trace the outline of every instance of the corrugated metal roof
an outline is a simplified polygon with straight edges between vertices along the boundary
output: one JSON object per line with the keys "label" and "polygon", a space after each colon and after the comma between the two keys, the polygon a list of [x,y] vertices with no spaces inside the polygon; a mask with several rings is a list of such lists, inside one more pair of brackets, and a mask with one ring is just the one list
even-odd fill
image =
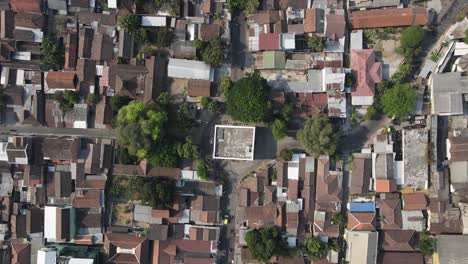
{"label": "corrugated metal roof", "polygon": [[168,76],[174,78],[191,79],[204,80],[208,80],[212,81],[214,76],[214,72],[213,68],[209,65],[203,62],[190,60],[179,59],[175,59],[171,58],[169,61],[168,70]]}

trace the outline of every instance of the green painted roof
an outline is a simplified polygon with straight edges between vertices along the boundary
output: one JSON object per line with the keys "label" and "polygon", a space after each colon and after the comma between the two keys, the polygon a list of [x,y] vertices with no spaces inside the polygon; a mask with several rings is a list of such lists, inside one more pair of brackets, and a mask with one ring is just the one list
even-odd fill
{"label": "green painted roof", "polygon": [[284,51],[266,51],[264,52],[263,53],[263,67],[269,69],[284,69],[285,67],[285,60],[286,60]]}

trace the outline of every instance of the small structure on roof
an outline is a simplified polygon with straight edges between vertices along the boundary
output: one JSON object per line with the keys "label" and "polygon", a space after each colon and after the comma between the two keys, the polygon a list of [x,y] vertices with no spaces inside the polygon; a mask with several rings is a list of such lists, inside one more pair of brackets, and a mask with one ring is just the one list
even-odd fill
{"label": "small structure on roof", "polygon": [[255,132],[255,127],[240,126],[220,125],[216,125],[215,128],[213,150],[213,158],[216,159],[248,160],[254,160]]}

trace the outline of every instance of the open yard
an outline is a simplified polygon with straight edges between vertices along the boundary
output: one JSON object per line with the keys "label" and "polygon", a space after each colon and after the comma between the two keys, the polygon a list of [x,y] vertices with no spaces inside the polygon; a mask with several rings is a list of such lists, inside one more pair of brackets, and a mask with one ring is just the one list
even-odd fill
{"label": "open yard", "polygon": [[133,219],[132,212],[133,214],[133,209],[134,205],[133,204],[121,203],[113,203],[112,206],[112,219],[111,223],[112,225],[121,226],[127,226],[131,224]]}

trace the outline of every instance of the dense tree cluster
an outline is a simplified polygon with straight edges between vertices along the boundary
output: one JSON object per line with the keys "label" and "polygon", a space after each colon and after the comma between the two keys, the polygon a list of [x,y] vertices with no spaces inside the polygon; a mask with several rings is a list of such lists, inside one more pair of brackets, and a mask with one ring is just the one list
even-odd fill
{"label": "dense tree cluster", "polygon": [[248,14],[252,14],[256,11],[259,6],[259,0],[228,0],[227,3],[229,9],[234,10],[234,9],[242,11],[243,10]]}
{"label": "dense tree cluster", "polygon": [[406,60],[411,61],[413,57],[419,53],[421,44],[425,34],[424,30],[418,26],[410,26],[403,31],[401,35],[400,42],[400,47],[396,50],[404,56]]}
{"label": "dense tree cluster", "polygon": [[208,42],[208,43],[204,48],[202,52],[202,57],[204,62],[208,64],[214,65],[216,66],[222,63],[224,59],[224,46],[221,40],[219,39],[215,39]]}
{"label": "dense tree cluster", "polygon": [[40,66],[43,71],[53,70],[57,70],[61,69],[63,60],[63,55],[59,44],[57,40],[51,37],[45,37],[42,41],[40,47],[41,54],[40,59]]}
{"label": "dense tree cluster", "polygon": [[290,252],[286,240],[282,236],[280,228],[276,226],[270,226],[252,230],[247,233],[245,239],[250,252],[255,260],[261,261],[268,264],[272,256],[289,256]]}
{"label": "dense tree cluster", "polygon": [[233,117],[236,120],[244,122],[258,122],[267,121],[271,115],[271,103],[269,97],[269,88],[265,79],[261,77],[257,71],[249,74],[245,77],[234,83],[232,89],[227,93],[226,97],[227,113]]}
{"label": "dense tree cluster", "polygon": [[399,119],[406,117],[409,113],[413,111],[415,103],[416,92],[414,88],[408,82],[403,84],[399,84],[392,88],[393,89],[386,90],[381,98],[381,103],[385,114],[392,118]]}
{"label": "dense tree cluster", "polygon": [[321,155],[325,155],[334,156],[336,149],[336,139],[332,125],[329,121],[327,117],[323,116],[314,119],[310,119],[305,122],[303,128],[299,130],[297,136],[299,141],[301,142],[307,153],[317,158]]}
{"label": "dense tree cluster", "polygon": [[75,91],[67,90],[63,92],[58,92],[54,94],[54,99],[60,104],[60,108],[65,112],[70,110],[75,106],[73,105],[79,102],[79,95]]}

